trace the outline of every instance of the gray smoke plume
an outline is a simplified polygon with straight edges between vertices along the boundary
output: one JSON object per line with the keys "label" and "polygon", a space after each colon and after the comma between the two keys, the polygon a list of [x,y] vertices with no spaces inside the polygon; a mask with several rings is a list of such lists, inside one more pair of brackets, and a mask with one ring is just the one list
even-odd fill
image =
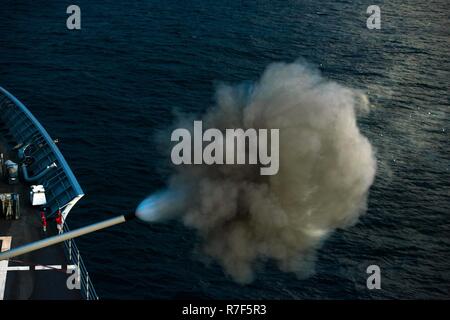
{"label": "gray smoke plume", "polygon": [[368,100],[362,93],[324,79],[317,70],[302,63],[274,63],[267,68],[259,81],[251,85],[230,86],[224,85],[218,88],[216,105],[209,110],[203,118],[204,128],[253,128],[280,129],[280,171],[274,176],[261,176],[257,165],[187,165],[176,167],[176,173],[170,178],[170,189],[186,191],[188,200],[182,212],[182,219],[185,225],[198,231],[204,252],[218,261],[235,281],[242,283],[252,282],[254,263],[273,259],[282,271],[293,272],[300,277],[306,276],[313,268],[316,249],[333,230],[353,224],[366,208],[366,199],[376,171],[376,162],[370,142],[360,132],[357,125],[357,113],[368,109]]}

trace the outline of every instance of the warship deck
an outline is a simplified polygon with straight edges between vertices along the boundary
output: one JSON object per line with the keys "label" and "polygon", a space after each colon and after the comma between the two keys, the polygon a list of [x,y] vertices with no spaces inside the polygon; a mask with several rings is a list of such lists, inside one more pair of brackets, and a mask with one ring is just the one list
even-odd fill
{"label": "warship deck", "polygon": [[[60,244],[5,261],[0,261],[0,295],[4,300],[45,299],[82,299],[80,290],[68,290],[66,283],[70,274],[66,273],[67,267],[71,265],[64,253],[64,244]],[[56,223],[49,219],[47,231],[43,231],[38,208],[32,207],[29,198],[29,185],[22,183],[10,185],[4,179],[0,179],[0,193],[18,193],[20,197],[20,210],[21,216],[19,220],[5,220],[5,217],[0,217],[0,235],[2,251],[8,249],[39,240],[57,233]],[[15,161],[14,154],[9,151],[10,145],[0,137],[0,153],[4,154],[5,158]]]}
{"label": "warship deck", "polygon": [[[19,164],[19,149],[22,153],[28,146],[32,146],[27,156],[34,161],[26,164],[27,175],[19,175],[19,183],[11,185],[0,174],[0,194],[16,193],[20,195],[20,218],[16,220],[7,220],[0,213],[0,250],[4,251],[55,235],[57,231],[54,219],[57,211],[61,210],[64,223],[64,233],[69,231],[66,221],[71,210],[84,194],[73,173],[54,141],[39,122],[23,104],[4,88],[0,87],[0,151],[4,156],[4,160],[11,160]],[[12,259],[0,261],[0,300],[35,299],[62,299],[66,300],[77,299],[98,299],[98,297],[74,240],[67,240],[66,242],[16,257]],[[32,207],[29,193],[31,184],[45,186],[48,229],[43,231],[39,207]],[[77,285],[75,286],[74,267],[78,270]],[[72,287],[77,287],[71,290],[67,287],[68,280]]]}

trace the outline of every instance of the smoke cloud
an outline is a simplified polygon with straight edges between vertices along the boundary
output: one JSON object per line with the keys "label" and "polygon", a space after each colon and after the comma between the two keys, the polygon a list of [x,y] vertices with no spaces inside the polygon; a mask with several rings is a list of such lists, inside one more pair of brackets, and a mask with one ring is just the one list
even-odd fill
{"label": "smoke cloud", "polygon": [[233,86],[223,85],[217,89],[216,105],[206,112],[202,120],[205,127],[222,129],[231,128],[280,129],[279,173],[272,176],[261,176],[257,165],[192,165],[178,166],[169,183],[169,189],[183,192],[188,200],[184,202],[180,217],[185,225],[196,230],[201,237],[203,252],[218,261],[234,280],[241,283],[248,283],[253,281],[255,264],[270,260],[275,261],[281,271],[296,273],[300,277],[306,277],[313,269],[316,250],[333,230],[352,225],[365,210],[368,191],[374,179],[376,168],[376,162],[370,142],[360,132],[357,125],[357,113],[368,110],[368,98],[358,91],[324,79],[317,70],[303,63],[276,63],[268,66],[257,83]]}

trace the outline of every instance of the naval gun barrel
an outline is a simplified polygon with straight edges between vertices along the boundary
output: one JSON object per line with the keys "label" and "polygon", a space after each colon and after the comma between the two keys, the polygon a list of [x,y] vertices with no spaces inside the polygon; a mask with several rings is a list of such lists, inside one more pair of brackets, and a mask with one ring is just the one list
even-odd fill
{"label": "naval gun barrel", "polygon": [[134,212],[129,214],[123,215],[90,225],[65,233],[60,234],[28,244],[20,246],[16,248],[2,252],[0,254],[0,261],[5,260],[50,246],[87,234],[103,229],[119,224],[123,223],[135,218]]}

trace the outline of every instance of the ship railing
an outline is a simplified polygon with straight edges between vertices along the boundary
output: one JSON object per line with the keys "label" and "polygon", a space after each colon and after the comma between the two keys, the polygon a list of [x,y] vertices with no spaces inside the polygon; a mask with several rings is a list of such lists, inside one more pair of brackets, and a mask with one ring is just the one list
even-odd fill
{"label": "ship railing", "polygon": [[[77,274],[78,278],[77,280],[80,285],[80,292],[83,298],[87,300],[99,300],[99,296],[97,294],[84,263],[77,246],[74,240],[71,239],[64,242],[65,252],[67,257],[72,265],[74,265],[78,272]],[[69,227],[64,223],[64,232],[70,232]]]}

